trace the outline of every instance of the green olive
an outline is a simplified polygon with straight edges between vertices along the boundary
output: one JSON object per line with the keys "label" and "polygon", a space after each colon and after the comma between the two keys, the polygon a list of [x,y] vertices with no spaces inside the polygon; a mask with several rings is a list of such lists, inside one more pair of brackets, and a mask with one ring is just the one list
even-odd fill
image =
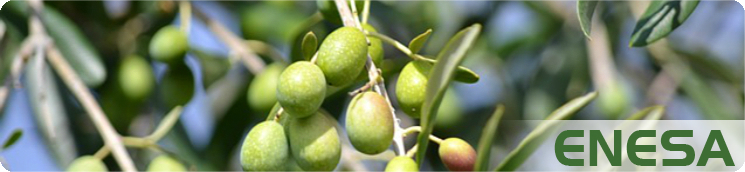
{"label": "green olive", "polygon": [[473,147],[469,144],[463,140],[458,138],[449,138],[444,140],[440,143],[438,152],[443,163],[450,171],[473,171],[474,166],[476,158],[476,153]]}
{"label": "green olive", "polygon": [[255,77],[249,86],[247,93],[248,102],[250,107],[255,110],[263,112],[269,111],[274,106],[277,101],[277,84],[280,75],[285,67],[286,66],[278,62],[273,64],[269,65],[260,73]]}
{"label": "green olive", "polygon": [[423,105],[425,97],[425,92],[428,81],[428,74],[432,67],[432,65],[426,62],[420,61],[411,61],[401,71],[397,82],[395,91],[398,102],[404,112],[414,118],[419,118],[422,105]]}
{"label": "green olive", "polygon": [[388,105],[386,100],[380,94],[373,92],[366,92],[357,95],[351,102],[347,110],[346,123],[346,130],[352,145],[359,151],[366,154],[378,154],[386,150],[392,142],[394,130],[393,121],[393,116]]}
{"label": "green olive", "polygon": [[166,63],[171,64],[183,61],[184,56],[188,48],[188,40],[186,34],[182,32],[179,28],[172,26],[167,26],[160,29],[153,37],[149,45],[149,51],[152,58],[158,61]]}
{"label": "green olive", "polygon": [[131,100],[139,101],[147,97],[152,92],[154,85],[155,79],[150,64],[143,58],[139,56],[133,55],[124,58],[120,65],[118,76],[118,81],[121,88],[125,96]]}
{"label": "green olive", "polygon": [[622,86],[617,83],[611,83],[606,86],[601,91],[598,98],[599,104],[601,111],[605,114],[611,119],[617,119],[621,115],[622,115],[627,108],[629,104],[628,99]]}
{"label": "green olive", "polygon": [[178,106],[187,104],[193,96],[195,90],[194,84],[195,84],[192,72],[185,66],[181,67],[168,69],[162,78],[160,90],[161,96],[162,101],[164,102],[168,109]]}
{"label": "green olive", "polygon": [[253,127],[246,137],[242,146],[240,159],[244,170],[249,171],[285,171],[286,164],[288,160],[289,150],[287,139],[283,126],[274,121],[265,121]]}
{"label": "green olive", "polygon": [[294,63],[285,69],[280,75],[279,81],[277,85],[277,99],[278,101],[285,111],[294,116],[300,118],[314,114],[319,108],[325,99],[326,89],[326,79],[325,79],[322,71],[315,65],[306,61],[301,61]]}
{"label": "green olive", "polygon": [[389,161],[385,169],[385,172],[415,172],[419,171],[418,166],[415,161],[411,158],[404,156],[398,156]]}
{"label": "green olive", "polygon": [[160,171],[167,172],[174,172],[187,171],[187,168],[181,163],[177,160],[167,155],[161,155],[152,160],[148,166],[147,171],[152,172]]}
{"label": "green olive", "polygon": [[364,33],[358,29],[353,27],[342,27],[333,32],[324,40],[319,49],[316,63],[323,72],[329,85],[336,86],[343,86],[352,82],[360,73],[364,67],[366,61],[368,49],[366,39]]}
{"label": "green olive", "polygon": [[99,159],[92,156],[81,156],[73,161],[68,167],[66,171],[73,172],[103,172],[108,171],[108,170],[105,164]]}
{"label": "green olive", "polygon": [[330,116],[320,111],[306,118],[291,118],[289,130],[289,140],[293,157],[299,166],[306,171],[332,171],[338,164],[341,157],[341,145],[336,127],[336,121]]}
{"label": "green olive", "polygon": [[[332,23],[337,24],[342,24],[341,18],[334,0],[316,0],[318,9],[321,13],[323,15],[324,19]],[[355,1],[355,3],[358,13],[360,13],[364,6],[363,1],[359,0]]]}
{"label": "green olive", "polygon": [[[370,40],[370,44],[368,47],[368,52],[377,68],[382,68],[382,63],[384,56],[384,51],[382,42],[380,39],[373,37],[368,37],[369,42]],[[362,26],[365,31],[369,32],[373,32],[377,33],[377,31],[372,25],[368,24],[363,24]]]}

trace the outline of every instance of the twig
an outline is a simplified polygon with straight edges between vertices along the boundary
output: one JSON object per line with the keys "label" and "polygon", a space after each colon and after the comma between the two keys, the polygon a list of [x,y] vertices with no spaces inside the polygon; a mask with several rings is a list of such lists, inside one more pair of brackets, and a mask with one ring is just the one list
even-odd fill
{"label": "twig", "polygon": [[101,108],[87,88],[54,45],[49,45],[47,48],[47,58],[52,67],[56,70],[58,74],[70,90],[80,102],[84,108],[103,138],[106,146],[111,148],[114,156],[123,171],[133,172],[137,171],[132,160],[121,141],[120,136],[114,129]]}
{"label": "twig", "polygon": [[278,62],[283,62],[287,61],[285,59],[279,50],[275,47],[271,45],[261,41],[255,40],[246,40],[245,42],[248,47],[249,47],[257,53],[260,54],[265,55],[271,58],[273,61]]}
{"label": "twig", "polygon": [[284,110],[282,107],[280,107],[275,115],[273,120],[276,122],[279,122],[280,117]]}
{"label": "twig", "polygon": [[[394,136],[393,140],[396,145],[397,151],[399,155],[405,155],[405,149],[403,139],[402,135],[401,137],[402,130],[400,126],[400,119],[397,118],[395,114],[395,110],[392,105],[386,91],[385,86],[385,82],[381,81],[384,79],[380,78],[381,82],[379,82],[373,87],[377,89],[376,91],[384,97],[391,111],[394,121]],[[358,21],[356,21],[349,8],[345,0],[335,0],[336,5],[345,27],[348,26],[359,28],[361,28]],[[376,80],[379,76],[377,68],[373,62],[371,57],[368,52],[367,57],[366,67],[368,70],[368,76],[370,80]],[[363,31],[362,29],[359,30]]]}
{"label": "twig", "polygon": [[231,32],[224,26],[218,22],[210,18],[205,14],[201,12],[198,8],[193,8],[192,10],[194,14],[197,18],[200,18],[219,39],[228,46],[231,51],[237,54],[248,70],[253,74],[257,74],[264,70],[265,64],[250,48],[244,45],[243,40]]}
{"label": "twig", "polygon": [[373,32],[366,32],[366,36],[371,36],[379,39],[386,43],[387,43],[393,46],[406,55],[415,60],[435,61],[434,60],[427,58],[424,57],[418,54],[413,53],[407,46],[400,42],[385,35],[379,33]]}
{"label": "twig", "polygon": [[190,32],[191,28],[192,8],[191,3],[185,0],[183,0],[179,2],[179,15],[181,24],[180,28],[183,33],[188,36]]}
{"label": "twig", "polygon": [[363,24],[367,24],[368,22],[370,11],[370,0],[364,0],[364,2],[362,14],[362,22]]}
{"label": "twig", "polygon": [[[158,147],[157,142],[161,139],[168,133],[178,120],[182,113],[183,108],[181,106],[177,106],[170,111],[161,121],[158,125],[156,129],[148,136],[143,138],[131,137],[122,137],[122,141],[125,146],[136,147],[140,148],[151,147]],[[97,151],[94,156],[100,159],[105,158],[110,153],[110,149],[106,146],[104,146]]]}

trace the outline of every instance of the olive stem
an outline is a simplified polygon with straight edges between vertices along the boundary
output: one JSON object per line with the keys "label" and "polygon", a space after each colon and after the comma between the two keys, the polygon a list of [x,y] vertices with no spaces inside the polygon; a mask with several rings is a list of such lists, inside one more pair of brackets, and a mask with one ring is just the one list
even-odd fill
{"label": "olive stem", "polygon": [[[403,132],[403,137],[405,137],[410,134],[417,132],[421,132],[421,126],[414,126],[406,128]],[[434,135],[430,135],[429,138],[432,141],[438,144],[440,144],[442,141],[442,139]]]}
{"label": "olive stem", "polygon": [[[384,97],[388,106],[391,111],[391,114],[394,120],[394,136],[393,141],[396,145],[397,150],[398,154],[402,156],[405,155],[405,150],[403,138],[401,135],[402,131],[400,124],[400,120],[396,116],[395,110],[392,105],[385,88],[385,83],[381,77],[379,82],[373,88],[380,94]],[[335,0],[336,5],[345,27],[346,26],[359,28],[363,32],[365,31],[359,26],[359,21],[355,21],[355,19],[352,15],[346,1],[344,0]],[[368,74],[369,80],[376,80],[380,75],[369,53],[367,53],[366,67],[368,70]]]}
{"label": "olive stem", "polygon": [[179,2],[179,15],[181,24],[180,28],[183,33],[188,37],[189,34],[191,29],[192,8],[191,3],[186,0],[183,0]]}
{"label": "olive stem", "polygon": [[275,47],[271,45],[261,41],[255,40],[246,40],[245,42],[247,46],[256,51],[256,53],[270,57],[273,61],[278,62],[285,62],[285,60],[280,51]]}
{"label": "olive stem", "polygon": [[243,43],[243,40],[233,33],[220,23],[212,19],[205,14],[200,11],[199,8],[194,8],[192,11],[196,17],[201,19],[208,27],[221,41],[227,45],[232,52],[236,53],[239,58],[243,63],[246,68],[253,74],[257,74],[264,70],[265,64],[252,50]]}
{"label": "olive stem", "polygon": [[412,52],[407,46],[400,42],[383,34],[382,34],[375,32],[366,32],[366,36],[371,36],[379,39],[393,46],[406,55],[415,60],[434,61],[434,60],[424,57],[418,54]]}
{"label": "olive stem", "polygon": [[280,107],[277,112],[274,116],[274,119],[272,119],[276,122],[279,122],[282,112],[283,114],[284,109],[281,107]]}
{"label": "olive stem", "polygon": [[415,144],[410,150],[406,152],[406,156],[410,158],[414,158],[414,157],[416,153],[418,148],[418,144]]}
{"label": "olive stem", "polygon": [[[142,138],[134,137],[122,137],[121,140],[125,146],[145,148],[146,147],[157,147],[156,143],[160,140],[170,131],[177,121],[181,115],[183,110],[182,106],[177,106],[172,109],[161,121],[153,132],[153,133],[148,136]],[[104,158],[108,155],[110,151],[109,147],[105,146],[95,153],[94,156],[100,159]]]}
{"label": "olive stem", "polygon": [[363,24],[367,24],[368,22],[370,11],[370,0],[364,0],[364,2],[362,14],[362,22]]}

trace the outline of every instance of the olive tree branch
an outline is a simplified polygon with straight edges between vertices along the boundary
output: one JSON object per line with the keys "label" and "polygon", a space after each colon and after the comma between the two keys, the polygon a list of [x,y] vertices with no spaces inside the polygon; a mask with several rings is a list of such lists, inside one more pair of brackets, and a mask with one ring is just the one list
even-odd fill
{"label": "olive tree branch", "polygon": [[[123,171],[132,172],[137,171],[131,158],[122,143],[121,144],[120,136],[114,129],[101,108],[98,103],[88,90],[88,89],[66,60],[62,56],[58,49],[53,45],[55,44],[51,43],[45,47],[47,56],[46,58],[50,64],[57,72],[60,77],[70,90],[80,102],[93,122],[95,126],[99,131],[106,145],[112,149],[116,160]],[[33,10],[32,21],[38,21],[41,26],[41,19],[40,15],[43,8],[43,3],[40,1],[29,1],[28,4]],[[50,38],[46,33],[43,27],[37,27],[33,33],[38,35],[44,40]],[[42,46],[44,45],[38,44],[36,46]]]}
{"label": "olive tree branch", "polygon": [[49,62],[59,75],[70,90],[80,102],[93,122],[103,138],[106,146],[112,149],[113,154],[123,171],[127,171],[132,172],[137,171],[131,158],[122,143],[120,136],[114,129],[101,108],[98,103],[88,90],[84,83],[80,79],[61,54],[54,45],[49,45],[47,48],[47,58]]}
{"label": "olive tree branch", "polygon": [[[387,92],[385,88],[385,83],[381,77],[380,81],[375,85],[376,91],[384,97],[390,110],[394,120],[394,136],[393,140],[396,145],[397,151],[399,155],[405,155],[405,149],[403,139],[401,135],[402,131],[400,124],[400,119],[397,118],[395,114],[395,110],[392,105],[388,96]],[[355,21],[354,17],[350,11],[350,7],[345,0],[335,0],[336,5],[345,27],[346,26],[360,28],[360,30],[364,32],[359,25],[359,21]],[[377,68],[373,62],[371,57],[369,53],[367,53],[366,67],[368,70],[368,74],[369,80],[374,81],[380,76],[379,72]]]}
{"label": "olive tree branch", "polygon": [[4,84],[0,89],[0,109],[1,111],[4,107],[7,99],[10,94],[10,90],[13,88],[20,88],[20,75],[29,57],[33,51],[36,44],[35,42],[37,37],[36,35],[31,35],[22,42],[21,46],[16,54],[12,59],[11,64],[11,69],[8,77],[5,79]]}
{"label": "olive tree branch", "polygon": [[264,70],[265,64],[248,46],[246,46],[242,39],[230,31],[224,26],[220,23],[212,19],[202,12],[197,8],[193,8],[192,10],[195,16],[203,21],[208,27],[221,41],[227,45],[232,52],[236,54],[243,63],[248,70],[253,74],[257,74]]}

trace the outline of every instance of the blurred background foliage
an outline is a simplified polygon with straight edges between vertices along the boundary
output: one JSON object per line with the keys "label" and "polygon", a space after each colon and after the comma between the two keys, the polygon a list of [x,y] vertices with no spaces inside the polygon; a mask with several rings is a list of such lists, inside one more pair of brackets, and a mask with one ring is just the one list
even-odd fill
{"label": "blurred background foliage", "polygon": [[[492,162],[502,159],[533,127],[513,120],[540,120],[567,101],[598,89],[600,97],[571,119],[624,119],[634,112],[652,105],[665,105],[667,112],[663,119],[687,120],[708,119],[743,119],[743,41],[743,10],[737,2],[702,1],[686,22],[664,39],[643,47],[628,47],[637,21],[649,3],[645,1],[603,1],[596,9],[592,24],[591,42],[583,35],[573,1],[372,1],[370,22],[381,33],[406,43],[429,28],[434,32],[420,54],[435,55],[455,32],[474,23],[483,23],[483,31],[462,63],[482,77],[476,84],[453,83],[447,92],[437,118],[434,134],[442,138],[457,136],[476,146],[482,128],[498,102],[505,105],[505,114],[492,147]],[[152,60],[148,55],[148,44],[155,31],[167,25],[180,25],[177,3],[169,1],[84,1],[74,2],[48,1],[44,16],[54,21],[45,23],[68,60],[91,89],[119,133],[136,136],[147,135],[170,108],[160,92],[193,88],[194,94],[174,130],[159,144],[198,170],[239,170],[238,147],[249,128],[266,118],[269,109],[250,108],[246,92],[253,77],[242,64],[231,61],[229,50],[200,20],[193,19],[188,41],[190,49],[185,59],[186,67],[177,73],[191,73],[167,84],[163,81],[166,65]],[[45,65],[28,66],[22,80],[22,89],[13,89],[0,112],[0,138],[7,138],[17,127],[26,132],[17,145],[1,152],[3,164],[12,170],[50,171],[64,169],[76,156],[94,154],[104,143],[85,112],[53,72]],[[312,30],[321,40],[341,24],[318,19],[316,1],[281,1],[219,2],[193,1],[194,7],[227,26],[229,30],[247,39],[266,43],[262,58],[269,64],[279,56],[287,60],[303,59],[296,48],[307,31]],[[5,29],[0,45],[0,79],[4,81],[9,74],[10,62],[28,33],[27,10],[23,1],[10,1],[0,12],[0,20]],[[144,99],[126,99],[119,87],[117,72],[123,60],[132,55],[142,56],[153,70],[157,88]],[[391,96],[398,72],[410,58],[385,43],[385,58],[382,68]],[[354,86],[343,90],[326,99],[322,107],[343,122],[346,105],[352,97],[346,95]],[[423,170],[445,170],[436,153],[436,146],[431,146]],[[145,169],[147,162],[158,154],[151,151],[131,149],[139,169]],[[371,170],[382,170],[386,161],[343,158],[341,163],[365,163]],[[419,122],[399,113],[403,126],[411,126]],[[105,160],[110,169],[119,169],[110,156]],[[414,137],[406,137],[407,147],[411,147],[415,141]],[[46,94],[44,102],[37,99],[39,92]]]}

